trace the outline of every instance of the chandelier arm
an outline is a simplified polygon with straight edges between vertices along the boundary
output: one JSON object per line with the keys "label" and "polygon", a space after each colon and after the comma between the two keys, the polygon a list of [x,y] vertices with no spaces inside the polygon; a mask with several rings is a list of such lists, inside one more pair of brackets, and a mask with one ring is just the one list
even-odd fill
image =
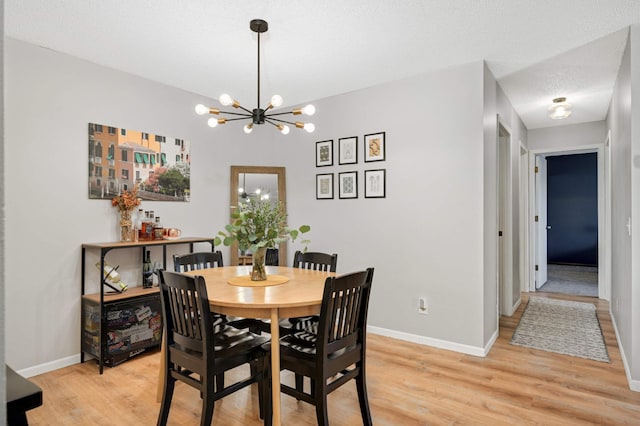
{"label": "chandelier arm", "polygon": [[242,116],[244,117],[234,118],[226,119],[227,122],[231,121],[235,121],[242,120],[251,119],[251,116]]}
{"label": "chandelier arm", "polygon": [[252,113],[249,111],[248,110],[246,114],[244,113],[238,113],[226,111],[220,111],[220,114],[224,114],[235,115],[246,117],[252,117]]}
{"label": "chandelier arm", "polygon": [[268,115],[269,117],[274,116],[284,115],[289,114],[293,114],[293,111],[290,111],[288,112],[272,113]]}
{"label": "chandelier arm", "polygon": [[[275,118],[271,118],[271,116],[269,116],[264,118],[268,122],[272,122],[269,120],[271,120],[288,124],[295,126],[296,126],[296,123],[294,122],[284,120]],[[277,126],[277,125],[273,123],[270,124],[273,124]]]}

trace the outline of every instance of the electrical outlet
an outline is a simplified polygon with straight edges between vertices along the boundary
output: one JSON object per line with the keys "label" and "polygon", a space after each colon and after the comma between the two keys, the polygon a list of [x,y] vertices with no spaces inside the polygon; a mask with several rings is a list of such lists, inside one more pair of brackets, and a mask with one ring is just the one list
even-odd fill
{"label": "electrical outlet", "polygon": [[427,315],[429,312],[429,310],[426,297],[420,297],[418,300],[418,313],[423,315]]}

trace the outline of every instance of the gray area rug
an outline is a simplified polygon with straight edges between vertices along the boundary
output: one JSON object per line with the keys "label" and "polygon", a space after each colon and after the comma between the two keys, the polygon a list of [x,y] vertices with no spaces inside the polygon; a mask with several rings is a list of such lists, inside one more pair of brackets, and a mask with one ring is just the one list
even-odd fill
{"label": "gray area rug", "polygon": [[596,312],[595,304],[558,300],[539,297],[530,297],[524,312],[511,340],[511,344],[599,361],[606,362],[610,361]]}
{"label": "gray area rug", "polygon": [[598,297],[598,271],[597,267],[547,264],[547,282],[537,290],[542,292],[561,293],[583,296]]}

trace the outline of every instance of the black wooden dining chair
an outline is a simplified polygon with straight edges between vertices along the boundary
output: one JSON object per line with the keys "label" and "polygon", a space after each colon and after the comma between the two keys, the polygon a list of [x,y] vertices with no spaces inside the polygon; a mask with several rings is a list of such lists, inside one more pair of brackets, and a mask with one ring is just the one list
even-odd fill
{"label": "black wooden dining chair", "polygon": [[336,272],[337,264],[337,254],[330,254],[319,252],[309,252],[295,251],[293,262],[293,267],[316,270]]}
{"label": "black wooden dining chair", "polygon": [[223,257],[221,251],[216,251],[214,252],[198,252],[182,255],[173,255],[175,273],[176,272],[183,272],[215,267],[223,267]]}
{"label": "black wooden dining chair", "polygon": [[[328,254],[320,252],[306,252],[296,251],[294,257],[293,267],[305,269],[336,272],[338,254]],[[306,316],[308,317],[290,318],[284,318],[279,321],[280,333],[281,337],[297,330],[308,329],[312,329],[317,326],[318,316]],[[263,332],[270,333],[270,320],[266,319],[262,320],[256,320],[251,325],[251,331],[257,333]]]}
{"label": "black wooden dining chair", "polygon": [[[199,390],[202,400],[201,425],[210,425],[212,421],[215,401],[254,383],[259,383],[260,416],[265,419],[265,424],[270,424],[271,408],[269,386],[269,368],[270,360],[269,351],[261,347],[270,339],[222,324],[214,330],[209,307],[208,296],[204,278],[200,276],[193,276],[161,270],[160,276],[161,303],[164,322],[164,377],[162,401],[157,425],[166,425],[176,381],[181,381]],[[220,386],[213,378],[244,364],[250,364],[250,375],[228,386]]]}
{"label": "black wooden dining chair", "polygon": [[265,265],[270,266],[278,266],[279,264],[279,252],[278,248],[267,248],[265,258]]}
{"label": "black wooden dining chair", "polygon": [[336,277],[328,277],[325,283],[317,334],[304,330],[280,338],[280,369],[294,372],[296,376],[309,377],[311,384],[309,392],[282,384],[281,391],[286,394],[315,405],[318,425],[328,425],[327,402],[327,395],[350,380],[355,379],[363,425],[371,425],[372,421],[367,394],[365,369],[367,313],[374,269],[370,268],[365,271],[356,272]]}

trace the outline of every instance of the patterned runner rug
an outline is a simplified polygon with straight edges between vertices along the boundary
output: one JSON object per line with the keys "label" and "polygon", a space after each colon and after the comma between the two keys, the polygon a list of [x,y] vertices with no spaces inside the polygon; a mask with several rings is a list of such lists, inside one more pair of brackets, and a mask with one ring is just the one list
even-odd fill
{"label": "patterned runner rug", "polygon": [[589,359],[604,362],[610,362],[608,354],[596,312],[595,304],[558,300],[539,297],[530,297],[524,312],[511,340],[511,344]]}

